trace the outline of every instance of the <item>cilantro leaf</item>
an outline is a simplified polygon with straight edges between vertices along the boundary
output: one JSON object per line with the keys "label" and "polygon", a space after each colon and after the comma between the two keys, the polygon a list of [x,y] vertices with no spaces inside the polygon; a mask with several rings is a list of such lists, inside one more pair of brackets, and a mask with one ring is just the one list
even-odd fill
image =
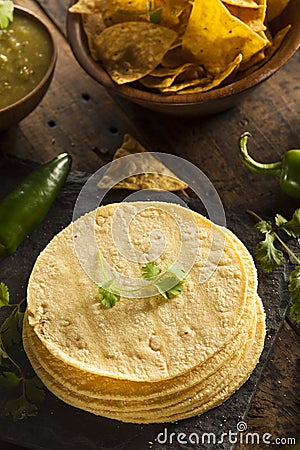
{"label": "cilantro leaf", "polygon": [[12,418],[16,421],[24,419],[30,417],[36,416],[38,412],[37,406],[34,404],[29,402],[26,398],[24,392],[21,396],[16,399],[9,400],[6,404],[5,407],[5,414],[8,415],[12,416]]}
{"label": "cilantro leaf", "polygon": [[147,262],[142,268],[142,273],[141,277],[145,279],[147,279],[156,278],[162,271],[162,269],[153,262]]}
{"label": "cilantro leaf", "polygon": [[160,295],[162,295],[165,299],[169,299],[170,298],[170,294],[174,295],[178,295],[182,290],[183,286],[182,282],[178,280],[177,276],[171,275],[172,276],[168,276],[154,284]]}
{"label": "cilantro leaf", "polygon": [[276,214],[275,218],[275,222],[276,226],[280,228],[282,226],[287,222],[287,218],[286,220],[281,214]]}
{"label": "cilantro leaf", "polygon": [[4,360],[9,358],[9,357],[5,349],[3,348],[1,340],[0,341],[0,365],[2,366],[4,364]]}
{"label": "cilantro leaf", "polygon": [[180,281],[179,283],[172,288],[168,290],[168,294],[172,294],[170,295],[176,296],[180,294],[182,292],[183,288],[183,281]]}
{"label": "cilantro leaf", "polygon": [[162,283],[158,283],[154,285],[160,295],[167,300],[169,299],[168,294],[167,296],[167,292],[163,286]]}
{"label": "cilantro leaf", "polygon": [[104,307],[108,309],[114,306],[120,299],[120,295],[116,292],[111,289],[111,287],[113,280],[109,280],[109,281],[102,283],[102,285],[98,286],[98,296],[100,301]]}
{"label": "cilantro leaf", "polygon": [[185,270],[181,263],[177,262],[173,264],[167,263],[167,273],[170,273],[174,275],[179,279],[177,280],[182,280],[185,278],[186,274]]}
{"label": "cilantro leaf", "polygon": [[284,257],[283,252],[279,250],[274,246],[275,236],[273,232],[267,232],[265,236],[265,240],[257,244],[256,251],[256,257],[265,272],[271,272],[277,267],[284,263]]}
{"label": "cilantro leaf", "polygon": [[279,228],[283,230],[290,236],[295,238],[300,236],[300,208],[298,208],[294,213],[291,220],[289,221],[288,221],[278,214],[277,215],[275,219],[276,223],[276,224]]}
{"label": "cilantro leaf", "polygon": [[16,308],[12,312],[8,318],[4,321],[0,328],[1,337],[3,344],[6,349],[15,344],[19,344],[21,341],[21,335],[22,325],[24,314]]}
{"label": "cilantro leaf", "polygon": [[[137,292],[152,286],[155,287],[159,294],[168,299],[172,296],[178,295],[183,290],[183,281],[186,276],[185,268],[179,263],[172,264],[165,262],[164,263],[167,268],[165,271],[153,261],[142,266],[141,273],[141,278],[149,280],[149,283],[144,286],[131,290],[127,290],[113,285],[113,280],[108,280],[98,285],[98,296],[100,301],[105,308],[112,308],[120,299],[120,292]],[[103,264],[100,265],[104,278],[107,278],[104,271]],[[102,259],[100,252],[99,253],[99,258],[101,264]]]}
{"label": "cilantro leaf", "polygon": [[17,376],[14,372],[3,372],[2,376],[1,374],[0,377],[0,389],[7,388],[13,388],[17,386],[22,380],[22,378]]}
{"label": "cilantro leaf", "polygon": [[295,318],[299,323],[300,321],[300,266],[297,266],[291,273],[289,277],[289,283],[288,288],[289,290],[292,303],[290,310],[290,312],[291,316]]}
{"label": "cilantro leaf", "polygon": [[45,395],[44,386],[40,379],[36,376],[32,377],[34,378],[26,379],[24,380],[26,397],[30,402],[35,404],[37,405],[43,402],[45,398]]}
{"label": "cilantro leaf", "polygon": [[150,21],[153,23],[158,24],[160,23],[162,18],[161,11],[162,10],[155,10],[157,11],[150,12]]}
{"label": "cilantro leaf", "polygon": [[6,0],[0,0],[0,29],[8,28],[6,27],[13,21],[13,17],[14,5],[12,1]]}
{"label": "cilantro leaf", "polygon": [[152,3],[151,1],[147,1],[146,3],[147,7],[147,11],[149,18],[152,23],[159,24],[161,21],[161,9],[160,7],[156,9],[152,10]]}
{"label": "cilantro leaf", "polygon": [[263,220],[258,222],[253,226],[262,233],[265,234],[273,231],[272,221],[265,221]]}
{"label": "cilantro leaf", "polygon": [[9,305],[9,291],[7,285],[1,282],[0,285],[0,308]]}

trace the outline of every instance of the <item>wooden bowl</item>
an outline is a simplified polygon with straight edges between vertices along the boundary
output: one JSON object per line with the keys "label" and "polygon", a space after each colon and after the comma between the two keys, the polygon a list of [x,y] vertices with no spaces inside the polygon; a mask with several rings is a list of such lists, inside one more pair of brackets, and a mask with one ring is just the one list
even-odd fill
{"label": "wooden bowl", "polygon": [[52,79],[57,59],[57,49],[51,33],[47,25],[42,20],[27,9],[15,5],[14,12],[15,15],[19,15],[27,17],[32,21],[38,22],[44,29],[49,38],[49,42],[51,46],[51,56],[47,70],[43,77],[31,91],[23,97],[10,105],[0,109],[0,131],[3,131],[16,124],[26,117],[27,115],[31,113],[40,102],[44,96],[48,89]]}
{"label": "wooden bowl", "polygon": [[[288,6],[282,15],[271,23],[272,32],[278,30],[289,24],[293,25],[280,47],[270,60],[254,72],[237,81],[204,93],[168,95],[168,96],[150,92],[127,85],[117,85],[99,63],[93,60],[89,52],[87,41],[83,28],[80,15],[68,12],[67,19],[67,33],[69,42],[76,59],[86,72],[109,91],[135,103],[152,110],[179,116],[205,116],[226,110],[237,105],[256,87],[275,73],[294,55],[300,44],[300,9],[298,0],[291,0]],[[76,2],[72,0],[71,5]]]}

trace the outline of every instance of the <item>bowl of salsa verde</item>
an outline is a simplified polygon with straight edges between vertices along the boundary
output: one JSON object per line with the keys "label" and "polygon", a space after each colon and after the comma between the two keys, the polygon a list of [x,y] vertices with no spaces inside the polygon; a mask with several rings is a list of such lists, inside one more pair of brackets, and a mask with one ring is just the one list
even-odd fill
{"label": "bowl of salsa verde", "polygon": [[42,99],[47,91],[52,79],[56,63],[57,55],[57,51],[56,46],[48,26],[38,17],[28,10],[18,6],[14,6],[12,15],[7,26],[0,28],[0,131],[3,131],[19,122],[32,112]]}

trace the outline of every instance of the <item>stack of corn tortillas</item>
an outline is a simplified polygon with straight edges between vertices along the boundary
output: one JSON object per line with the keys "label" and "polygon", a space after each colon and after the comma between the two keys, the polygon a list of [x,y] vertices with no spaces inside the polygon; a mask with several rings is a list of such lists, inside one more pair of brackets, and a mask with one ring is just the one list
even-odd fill
{"label": "stack of corn tortillas", "polygon": [[[200,215],[178,205],[158,202],[135,202],[103,206],[85,215],[57,235],[39,256],[32,272],[28,288],[28,303],[23,330],[24,348],[37,374],[50,391],[67,403],[95,414],[127,422],[144,423],[173,421],[197,415],[222,403],[247,380],[257,363],[263,348],[265,333],[265,317],[261,301],[258,296],[256,272],[252,258],[242,243],[229,231],[216,225]],[[85,227],[94,222],[95,240],[106,263],[110,266],[116,278],[139,279],[143,263],[152,261],[156,238],[160,243],[160,252],[154,262],[161,265],[165,261],[173,263],[182,257],[187,271],[182,293],[167,300],[160,295],[121,298],[115,306],[107,310],[99,301],[97,284],[83,268],[96,250],[85,241],[86,259],[79,262],[73,241],[85,235]],[[128,258],[114,234],[114,221],[121,231],[126,226],[128,239],[137,256]],[[163,246],[158,229],[164,236]],[[195,223],[195,229],[184,225]]]}

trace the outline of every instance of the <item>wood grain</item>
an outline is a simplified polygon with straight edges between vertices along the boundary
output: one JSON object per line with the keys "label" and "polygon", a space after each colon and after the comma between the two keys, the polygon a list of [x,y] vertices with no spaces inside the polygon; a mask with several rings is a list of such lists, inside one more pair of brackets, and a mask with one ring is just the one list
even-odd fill
{"label": "wood grain", "polygon": [[[45,17],[50,24],[59,48],[58,62],[52,84],[44,99],[34,112],[17,126],[0,135],[0,154],[9,154],[42,162],[63,151],[69,151],[74,157],[73,168],[92,172],[110,160],[114,151],[122,141],[124,133],[129,133],[141,141],[149,150],[172,153],[187,159],[196,165],[211,179],[226,207],[245,209],[250,208],[265,216],[277,213],[288,214],[299,206],[299,202],[291,200],[281,193],[277,179],[251,173],[240,164],[237,141],[240,134],[247,130],[253,135],[248,144],[252,154],[256,159],[267,162],[279,160],[288,148],[300,148],[300,54],[299,50],[286,66],[256,90],[237,108],[206,119],[182,119],[151,112],[118,98],[112,97],[100,86],[84,73],[74,58],[65,37],[66,0],[53,0],[49,1],[19,0],[18,2]],[[266,432],[283,437],[300,435],[299,377],[300,340],[298,327],[286,320],[277,338],[247,418],[249,431]],[[246,446],[238,445],[239,450]]]}

